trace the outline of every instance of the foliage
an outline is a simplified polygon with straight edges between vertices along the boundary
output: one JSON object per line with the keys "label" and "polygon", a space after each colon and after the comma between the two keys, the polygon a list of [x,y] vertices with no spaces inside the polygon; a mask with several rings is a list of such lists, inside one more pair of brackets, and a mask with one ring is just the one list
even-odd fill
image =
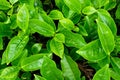
{"label": "foliage", "polygon": [[119,34],[120,28],[120,0],[0,0],[0,55],[1,53],[0,62],[1,62],[0,67],[0,80],[85,80],[89,79],[98,80],[111,80],[109,79],[119,80],[120,76],[119,74],[120,72],[120,33]]}

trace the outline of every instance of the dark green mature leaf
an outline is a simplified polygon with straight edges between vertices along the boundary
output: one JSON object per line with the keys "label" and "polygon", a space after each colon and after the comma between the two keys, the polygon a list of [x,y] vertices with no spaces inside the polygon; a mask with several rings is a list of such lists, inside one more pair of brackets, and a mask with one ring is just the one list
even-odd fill
{"label": "dark green mature leaf", "polygon": [[6,0],[0,0],[0,10],[7,10],[11,8],[12,7],[8,1]]}
{"label": "dark green mature leaf", "polygon": [[0,38],[0,50],[4,49],[3,48],[3,40],[1,36]]}
{"label": "dark green mature leaf", "polygon": [[82,13],[87,14],[85,15],[90,15],[96,12],[97,11],[94,7],[90,6],[85,7],[82,11]]}
{"label": "dark green mature leaf", "polygon": [[64,1],[62,0],[55,0],[55,3],[57,7],[58,7],[61,11],[64,4]]}
{"label": "dark green mature leaf", "polygon": [[12,67],[8,67],[4,69],[3,69],[0,75],[0,80],[15,80],[16,79],[19,72],[20,68],[15,66],[10,66]]}
{"label": "dark green mature leaf", "polygon": [[41,70],[41,72],[42,76],[48,80],[64,80],[62,73],[56,66],[55,62],[47,57],[45,55],[43,63]]}
{"label": "dark green mature leaf", "polygon": [[9,25],[7,24],[0,23],[0,37],[4,37],[8,36],[6,37],[11,36],[12,32],[12,30],[11,30]]}
{"label": "dark green mature leaf", "polygon": [[109,65],[108,64],[106,65],[96,72],[93,78],[93,80],[101,80],[102,77],[102,80],[110,80],[110,76]]}
{"label": "dark green mature leaf", "polygon": [[45,78],[38,75],[33,75],[35,76],[35,80],[47,80]]}
{"label": "dark green mature leaf", "polygon": [[87,60],[92,61],[97,61],[101,60],[107,56],[103,49],[102,48],[99,40],[94,40],[96,41],[93,41],[84,46],[77,51],[77,53],[83,57]]}
{"label": "dark green mature leaf", "polygon": [[110,70],[110,76],[113,78],[111,79],[118,80],[120,79],[120,75],[112,70],[111,68]]}
{"label": "dark green mature leaf", "polygon": [[61,58],[63,57],[64,51],[64,46],[62,42],[59,42],[54,39],[53,38],[50,42],[50,48],[52,52]]}
{"label": "dark green mature leaf", "polygon": [[17,16],[17,24],[21,30],[22,29],[24,31],[26,31],[28,29],[29,19],[29,12],[26,6],[26,4],[24,4],[19,10]]}
{"label": "dark green mature leaf", "polygon": [[41,67],[43,63],[43,56],[45,55],[40,54],[36,54],[29,57],[26,57],[26,58],[22,60],[21,64],[21,68],[25,71],[32,71],[39,70]]}
{"label": "dark green mature leaf", "polygon": [[120,19],[120,3],[117,7],[117,9],[115,15],[117,19]]}
{"label": "dark green mature leaf", "polygon": [[81,5],[82,7],[80,0],[64,0],[64,3],[72,10],[76,12],[80,13],[82,8]]}
{"label": "dark green mature leaf", "polygon": [[37,54],[35,53],[39,53],[42,47],[42,44],[40,43],[35,43],[32,47],[31,51],[33,52],[31,53]]}
{"label": "dark green mature leaf", "polygon": [[49,17],[50,17],[54,20],[59,20],[64,18],[63,14],[58,10],[53,10],[49,13]]}
{"label": "dark green mature leaf", "polygon": [[55,32],[53,27],[49,24],[43,21],[36,19],[31,19],[29,23],[29,26],[31,29],[32,30],[39,33],[40,34],[45,36],[48,37],[54,36]]}
{"label": "dark green mature leaf", "polygon": [[98,0],[100,1],[96,0],[91,0],[91,1],[95,7],[96,8],[100,8],[104,6],[108,3],[109,3],[109,0]]}
{"label": "dark green mature leaf", "polygon": [[109,10],[111,10],[115,8],[117,3],[116,4],[116,0],[109,0],[109,4],[108,2],[104,7],[104,9]]}
{"label": "dark green mature leaf", "polygon": [[8,45],[2,56],[2,64],[7,63],[8,64],[14,60],[19,57],[22,51],[26,45],[29,39],[28,36],[19,35],[14,37],[13,37],[8,44]]}
{"label": "dark green mature leaf", "polygon": [[114,36],[113,35],[110,29],[107,25],[102,22],[98,20],[97,22],[98,28],[98,33],[101,44],[105,52],[109,55],[110,55],[110,54],[113,50],[115,46]]}
{"label": "dark green mature leaf", "polygon": [[64,29],[60,32],[64,34],[65,38],[65,45],[69,47],[74,47],[79,48],[83,47],[86,43],[84,39],[80,34],[74,33],[68,30]]}
{"label": "dark green mature leaf", "polygon": [[110,15],[106,10],[101,9],[99,10],[98,11],[98,19],[108,26],[111,30],[114,36],[116,36],[117,30],[116,24],[115,23],[113,19]]}
{"label": "dark green mature leaf", "polygon": [[120,71],[120,58],[115,57],[111,57],[111,63],[115,72],[117,72],[119,75]]}
{"label": "dark green mature leaf", "polygon": [[80,77],[81,73],[79,71],[77,64],[73,61],[71,57],[65,55],[61,61],[61,64],[63,75],[65,78],[65,80],[80,80]]}

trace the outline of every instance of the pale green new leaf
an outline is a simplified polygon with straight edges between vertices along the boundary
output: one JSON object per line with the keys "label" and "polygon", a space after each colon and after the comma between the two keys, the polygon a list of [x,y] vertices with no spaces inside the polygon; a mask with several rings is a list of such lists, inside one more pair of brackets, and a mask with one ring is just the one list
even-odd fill
{"label": "pale green new leaf", "polygon": [[105,80],[110,80],[110,76],[109,65],[108,64],[106,65],[96,72],[93,78],[93,80],[102,80],[100,79]]}
{"label": "pale green new leaf", "polygon": [[77,51],[77,53],[83,57],[87,60],[91,61],[95,61],[93,62],[98,61],[104,59],[107,55],[106,54],[102,48],[99,40],[94,40],[96,41],[93,41],[84,46]]}
{"label": "pale green new leaf", "polygon": [[58,26],[58,30],[62,28],[63,27],[69,30],[72,30],[74,27],[74,23],[69,19],[64,18],[64,19],[59,20],[59,22],[60,26]]}
{"label": "pale green new leaf", "polygon": [[19,1],[17,0],[9,0],[9,1],[12,5],[16,3],[17,2]]}
{"label": "pale green new leaf", "polygon": [[35,53],[39,53],[42,47],[42,44],[40,43],[35,43],[32,47],[31,49],[32,53],[37,54]]}
{"label": "pale green new leaf", "polygon": [[55,32],[53,27],[49,24],[45,22],[38,19],[31,19],[29,23],[29,27],[32,28],[30,29],[38,33],[47,37],[49,37],[54,36]]}
{"label": "pale green new leaf", "polygon": [[97,11],[94,7],[90,6],[85,7],[82,11],[82,13],[87,14],[85,15],[90,15],[96,12]]}
{"label": "pale green new leaf", "polygon": [[29,39],[29,38],[30,37],[21,35],[19,36],[20,35],[13,37],[8,44],[8,45],[2,56],[2,64],[7,63],[8,64],[14,60],[19,57],[22,51],[26,45]]}
{"label": "pale green new leaf", "polygon": [[26,4],[23,4],[23,5],[19,10],[17,14],[17,24],[21,30],[22,29],[24,31],[26,31],[28,29],[29,19],[29,12],[27,8]]}
{"label": "pale green new leaf", "polygon": [[33,75],[35,76],[35,80],[47,80],[45,78],[38,75]]}
{"label": "pale green new leaf", "polygon": [[15,80],[17,78],[20,68],[15,66],[9,66],[11,67],[4,68],[1,72],[0,76],[0,80]]}
{"label": "pale green new leaf", "polygon": [[39,70],[41,68],[43,61],[43,56],[45,55],[39,54],[35,54],[37,55],[32,55],[29,57],[24,58],[21,62],[21,68],[25,71],[32,71]]}
{"label": "pale green new leaf", "polygon": [[63,75],[65,78],[65,80],[80,80],[80,76],[81,74],[79,69],[77,65],[72,59],[71,57],[65,55],[61,61],[61,64]]}
{"label": "pale green new leaf", "polygon": [[47,57],[45,55],[43,62],[41,70],[40,70],[43,77],[47,79],[45,80],[64,80],[62,73],[56,66],[55,62]]}
{"label": "pale green new leaf", "polygon": [[65,36],[61,33],[57,33],[54,38],[54,41],[55,39],[58,43],[59,42],[65,43]]}
{"label": "pale green new leaf", "polygon": [[114,36],[112,33],[112,32],[108,26],[102,22],[98,20],[97,21],[98,29],[98,33],[101,44],[105,52],[109,55],[110,55],[110,54],[114,49],[115,45]]}
{"label": "pale green new leaf", "polygon": [[49,17],[50,17],[54,20],[59,20],[64,18],[63,14],[58,10],[53,10],[49,13]]}
{"label": "pale green new leaf", "polygon": [[63,57],[64,51],[64,46],[62,42],[59,42],[54,39],[53,38],[50,42],[50,48],[52,52],[61,58]]}
{"label": "pale green new leaf", "polygon": [[81,13],[81,11],[82,7],[80,6],[82,6],[80,0],[64,0],[64,3],[72,10],[76,12]]}

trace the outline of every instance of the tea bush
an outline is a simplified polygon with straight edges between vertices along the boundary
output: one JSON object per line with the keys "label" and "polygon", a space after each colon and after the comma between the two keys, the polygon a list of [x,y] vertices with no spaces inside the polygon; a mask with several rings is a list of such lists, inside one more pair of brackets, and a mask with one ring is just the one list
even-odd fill
{"label": "tea bush", "polygon": [[0,0],[0,56],[1,54],[0,60],[1,64],[0,65],[0,80],[119,80],[120,78],[120,74],[119,76],[120,70],[120,30],[120,0]]}

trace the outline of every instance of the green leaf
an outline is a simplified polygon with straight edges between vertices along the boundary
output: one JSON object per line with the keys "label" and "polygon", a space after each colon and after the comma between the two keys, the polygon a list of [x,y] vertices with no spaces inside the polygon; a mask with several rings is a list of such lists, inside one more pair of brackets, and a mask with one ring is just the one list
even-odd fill
{"label": "green leaf", "polygon": [[1,36],[0,38],[0,50],[4,49],[3,48],[3,40]]}
{"label": "green leaf", "polygon": [[117,28],[115,22],[108,12],[105,10],[104,9],[100,9],[99,11],[98,9],[98,19],[108,26],[111,30],[114,36],[116,36],[117,32]]}
{"label": "green leaf", "polygon": [[26,6],[26,4],[24,4],[19,10],[17,14],[17,24],[21,30],[22,29],[24,31],[26,31],[28,29],[29,19],[29,12]]}
{"label": "green leaf", "polygon": [[41,54],[36,54],[34,55],[33,55],[29,57],[24,58],[21,63],[21,68],[25,71],[32,71],[39,70],[41,67],[43,63],[43,55]]}
{"label": "green leaf", "polygon": [[87,14],[85,15],[90,15],[96,12],[97,11],[94,7],[90,6],[85,7],[82,11],[82,13]]}
{"label": "green leaf", "polygon": [[111,57],[111,63],[113,68],[115,72],[119,74],[120,72],[120,58],[115,57]]}
{"label": "green leaf", "polygon": [[64,1],[62,0],[55,0],[55,3],[57,7],[58,7],[61,11],[64,4]]}
{"label": "green leaf", "polygon": [[0,0],[0,10],[7,10],[12,7],[8,1],[6,0]]}
{"label": "green leaf", "polygon": [[59,20],[59,24],[61,24],[57,26],[59,27],[58,29],[59,31],[62,27],[67,29],[69,30],[72,30],[74,27],[74,23],[69,19],[64,18],[64,19]]}
{"label": "green leaf", "polygon": [[120,3],[117,7],[117,9],[115,15],[117,19],[120,19],[120,14],[119,16],[120,12]]}
{"label": "green leaf", "polygon": [[49,24],[43,21],[36,19],[31,19],[29,23],[29,26],[31,29],[32,30],[39,33],[40,34],[45,36],[48,37],[54,36],[55,32],[53,27]]}
{"label": "green leaf", "polygon": [[8,64],[14,60],[19,57],[22,51],[26,45],[29,39],[29,37],[27,36],[20,35],[22,36],[16,36],[12,38],[8,44],[8,45],[2,56],[2,64],[7,63]]}
{"label": "green leaf", "polygon": [[82,6],[80,0],[64,0],[64,3],[72,10],[76,12],[81,13],[81,11],[82,7],[80,6]]}
{"label": "green leaf", "polygon": [[32,47],[31,51],[33,52],[31,53],[35,53],[35,54],[40,52],[41,48],[42,48],[42,44],[40,43],[35,43]]}
{"label": "green leaf", "polygon": [[98,28],[98,33],[101,44],[105,52],[109,55],[110,55],[110,54],[113,50],[115,46],[114,36],[113,35],[110,29],[107,25],[102,22],[98,20],[97,22]]}
{"label": "green leaf", "polygon": [[74,47],[79,48],[83,47],[86,43],[84,39],[80,34],[74,33],[68,30],[64,29],[60,32],[64,34],[65,38],[65,45],[69,47]]}
{"label": "green leaf", "polygon": [[65,43],[65,36],[61,33],[57,33],[54,38],[54,40],[56,40],[58,42]]}
{"label": "green leaf", "polygon": [[1,73],[0,76],[0,80],[15,80],[17,78],[20,68],[19,68],[15,66],[9,66],[11,67],[4,68]]}
{"label": "green leaf", "polygon": [[45,78],[38,75],[33,75],[35,76],[35,80],[47,80]]}
{"label": "green leaf", "polygon": [[0,23],[0,37],[6,37],[7,35],[7,37],[12,35],[12,30],[11,30],[9,25],[7,24]]}
{"label": "green leaf", "polygon": [[111,68],[110,70],[110,76],[113,78],[111,79],[118,80],[120,79],[120,75],[112,70]]}
{"label": "green leaf", "polygon": [[44,58],[42,67],[40,71],[41,71],[42,76],[48,80],[64,80],[63,75],[62,77],[62,72],[57,68],[55,62],[47,57],[45,56]]}
{"label": "green leaf", "polygon": [[73,61],[71,57],[67,56],[64,56],[62,60],[61,59],[61,64],[63,75],[65,78],[65,80],[80,80],[80,76],[82,74],[78,71],[80,71],[78,68],[77,64]]}
{"label": "green leaf", "polygon": [[115,8],[117,4],[116,0],[109,0],[109,4],[108,2],[104,7],[104,9],[109,10],[111,10]]}
{"label": "green leaf", "polygon": [[21,52],[23,53],[16,59],[11,63],[13,66],[20,66],[21,65],[21,61],[28,56],[28,51],[29,50],[25,49]]}
{"label": "green leaf", "polygon": [[109,65],[108,64],[106,65],[96,72],[93,78],[93,80],[101,80],[102,77],[102,80],[110,80],[110,76]]}
{"label": "green leaf", "polygon": [[100,8],[104,6],[108,3],[109,3],[109,0],[91,0],[91,1],[95,7],[96,8]]}
{"label": "green leaf", "polygon": [[17,2],[19,1],[17,0],[9,0],[9,1],[12,5],[16,3]]}
{"label": "green leaf", "polygon": [[50,42],[50,48],[52,52],[61,58],[63,57],[64,51],[64,46],[62,42],[59,42],[54,39],[53,38]]}
{"label": "green leaf", "polygon": [[64,18],[63,14],[58,10],[53,10],[49,13],[49,17],[50,17],[54,20],[59,20]]}
{"label": "green leaf", "polygon": [[[94,40],[96,41],[93,41],[84,46],[77,51],[77,53],[83,57],[87,60],[96,62],[97,61],[104,59],[107,55],[106,54],[102,48],[99,40]],[[94,46],[95,46],[95,47],[94,48]]]}

